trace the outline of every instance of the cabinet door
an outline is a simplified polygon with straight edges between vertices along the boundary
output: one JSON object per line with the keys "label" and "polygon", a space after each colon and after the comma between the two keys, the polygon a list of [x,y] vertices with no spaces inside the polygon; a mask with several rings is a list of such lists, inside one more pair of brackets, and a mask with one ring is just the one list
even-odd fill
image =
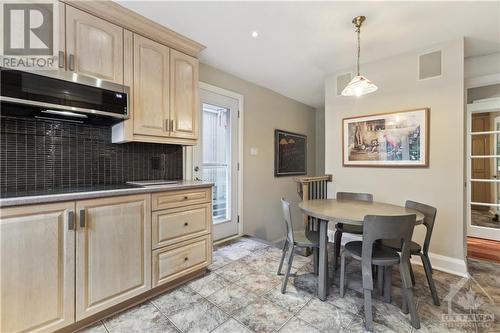
{"label": "cabinet door", "polygon": [[0,332],[51,332],[68,325],[74,321],[74,287],[75,239],[74,224],[74,219],[69,220],[69,214],[74,211],[74,202],[6,208],[1,209],[0,226],[0,242],[1,272],[0,287],[1,299]]}
{"label": "cabinet door", "polygon": [[67,57],[68,61],[67,68],[76,73],[94,77],[107,81],[123,84],[123,29],[120,27],[74,8],[70,6],[66,6],[66,39]]}
{"label": "cabinet door", "polygon": [[150,195],[136,195],[80,201],[76,203],[78,226],[76,241],[76,320],[82,319],[146,291],[151,288],[151,226]]}
{"label": "cabinet door", "polygon": [[197,139],[198,135],[198,110],[199,106],[198,93],[198,60],[175,50],[171,50],[170,63],[170,80],[171,84],[170,103],[170,116],[172,120],[171,136],[181,138]]}
{"label": "cabinet door", "polygon": [[134,133],[139,134],[155,136],[169,136],[169,48],[153,41],[138,35],[134,34]]}

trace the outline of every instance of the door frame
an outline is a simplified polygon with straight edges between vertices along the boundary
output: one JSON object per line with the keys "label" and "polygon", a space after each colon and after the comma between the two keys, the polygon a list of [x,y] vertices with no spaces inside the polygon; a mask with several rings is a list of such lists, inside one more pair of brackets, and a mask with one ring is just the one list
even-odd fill
{"label": "door frame", "polygon": [[[239,220],[238,225],[238,233],[235,237],[239,237],[243,235],[244,216],[243,213],[243,172],[244,168],[243,159],[244,115],[244,96],[236,92],[229,90],[205,82],[199,81],[199,88],[204,90],[234,99],[238,101],[238,109],[239,113],[238,120],[238,163],[239,167],[238,172],[237,186],[238,188],[237,193],[238,197],[237,204],[237,215]],[[184,147],[183,151],[184,179],[193,179],[193,174],[192,170],[193,164],[193,151],[192,147]],[[199,135],[198,144],[201,142],[203,136]],[[223,240],[225,240],[232,238],[232,237]]]}
{"label": "door frame", "polygon": [[[465,179],[465,210],[465,237],[471,236],[472,237],[477,237],[487,239],[492,239],[488,232],[487,227],[476,227],[472,226],[471,215],[471,181],[472,177],[471,168],[471,136],[470,134],[472,122],[472,114],[474,110],[467,103],[467,97],[468,89],[492,85],[496,84],[500,84],[500,73],[487,75],[471,78],[465,80],[465,126],[465,144],[466,144],[464,157],[466,170]],[[500,204],[493,204],[489,206],[495,206],[500,209]],[[489,107],[485,105],[485,109],[481,112],[487,112]],[[495,184],[495,181],[491,181],[487,181]],[[465,248],[467,248],[467,242],[465,242]],[[500,180],[495,180],[499,183]]]}

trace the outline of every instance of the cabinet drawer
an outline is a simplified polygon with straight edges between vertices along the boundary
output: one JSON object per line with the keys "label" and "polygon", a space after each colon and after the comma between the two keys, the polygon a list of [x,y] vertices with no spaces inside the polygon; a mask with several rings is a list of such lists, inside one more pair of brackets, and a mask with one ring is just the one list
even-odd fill
{"label": "cabinet drawer", "polygon": [[211,239],[210,234],[202,237],[195,239],[176,245],[162,248],[153,251],[153,279],[152,283],[154,287],[168,282],[207,266],[211,263]]}
{"label": "cabinet drawer", "polygon": [[209,203],[211,198],[211,187],[207,188],[194,189],[186,190],[176,191],[157,193],[152,194],[152,209],[156,210],[172,208],[201,203]]}
{"label": "cabinet drawer", "polygon": [[211,203],[195,205],[165,210],[152,212],[152,245],[153,249],[168,245],[206,234],[210,232],[211,210]]}

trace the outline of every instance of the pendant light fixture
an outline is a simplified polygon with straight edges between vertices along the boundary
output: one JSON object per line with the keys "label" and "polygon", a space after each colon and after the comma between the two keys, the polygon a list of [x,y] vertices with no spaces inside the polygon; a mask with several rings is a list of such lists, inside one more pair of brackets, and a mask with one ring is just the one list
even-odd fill
{"label": "pendant light fixture", "polygon": [[355,30],[357,34],[357,74],[349,83],[344,89],[341,94],[344,96],[354,96],[358,97],[375,91],[379,88],[365,77],[360,74],[360,50],[361,52],[360,43],[360,31],[362,24],[366,18],[365,16],[356,16],[352,21],[356,28]]}

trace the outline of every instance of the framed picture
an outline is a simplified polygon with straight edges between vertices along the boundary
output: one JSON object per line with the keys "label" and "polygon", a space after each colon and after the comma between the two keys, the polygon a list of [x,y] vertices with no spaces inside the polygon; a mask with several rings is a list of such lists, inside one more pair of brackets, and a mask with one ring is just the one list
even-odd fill
{"label": "framed picture", "polygon": [[429,108],[395,112],[348,118],[343,119],[343,166],[407,167],[427,167],[429,159]]}
{"label": "framed picture", "polygon": [[307,171],[307,136],[300,134],[290,132],[276,129],[275,132],[275,177],[298,175],[306,175]]}

